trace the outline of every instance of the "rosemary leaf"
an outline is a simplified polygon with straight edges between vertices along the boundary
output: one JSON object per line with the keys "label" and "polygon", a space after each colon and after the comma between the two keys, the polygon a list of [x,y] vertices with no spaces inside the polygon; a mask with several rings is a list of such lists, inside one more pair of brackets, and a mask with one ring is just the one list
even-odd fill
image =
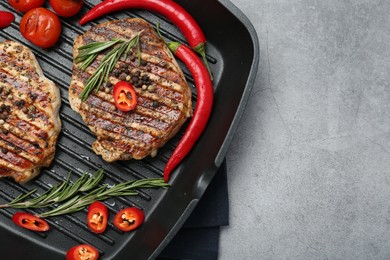
{"label": "rosemary leaf", "polygon": [[[104,176],[104,171],[103,169],[99,169],[99,170],[95,172],[91,179],[88,175],[87,179],[84,183],[80,189],[80,192],[86,192],[97,186],[100,183]],[[85,176],[87,176],[86,174]]]}

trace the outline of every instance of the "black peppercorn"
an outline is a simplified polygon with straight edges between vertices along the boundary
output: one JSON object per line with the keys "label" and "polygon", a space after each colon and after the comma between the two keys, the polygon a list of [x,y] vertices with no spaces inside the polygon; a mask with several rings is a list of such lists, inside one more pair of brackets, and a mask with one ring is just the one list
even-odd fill
{"label": "black peppercorn", "polygon": [[126,79],[126,75],[127,74],[124,73],[120,74],[119,79],[119,80],[124,81]]}

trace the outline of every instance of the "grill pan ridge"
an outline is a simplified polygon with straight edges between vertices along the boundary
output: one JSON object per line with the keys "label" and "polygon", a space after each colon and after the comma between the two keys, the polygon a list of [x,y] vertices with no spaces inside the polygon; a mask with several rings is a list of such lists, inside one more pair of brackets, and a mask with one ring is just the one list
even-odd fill
{"label": "grill pan ridge", "polygon": [[[110,213],[109,226],[104,234],[96,235],[89,231],[85,221],[87,209],[73,214],[46,219],[51,227],[51,231],[43,234],[20,229],[12,223],[11,218],[16,209],[0,209],[0,250],[4,259],[63,259],[67,250],[74,245],[84,243],[93,245],[98,249],[104,259],[128,259],[129,254],[134,259],[156,258],[180,228],[194,208],[213,177],[225,154],[243,111],[256,75],[259,56],[258,40],[254,29],[244,15],[227,0],[220,1],[182,0],[178,2],[193,15],[203,29],[208,40],[208,60],[214,75],[215,102],[212,114],[206,130],[194,148],[184,161],[173,173],[170,181],[172,185],[168,190],[160,189],[141,190],[139,196],[118,198],[105,201]],[[132,160],[108,164],[92,152],[91,145],[95,137],[77,114],[70,108],[67,92],[71,77],[73,40],[78,34],[82,34],[92,26],[104,21],[135,17],[143,18],[155,27],[158,21],[161,25],[161,32],[166,39],[173,41],[186,42],[176,27],[165,18],[149,12],[140,10],[124,11],[109,15],[80,28],[78,22],[82,14],[100,1],[87,0],[79,15],[73,18],[61,19],[63,32],[57,46],[47,51],[31,44],[20,35],[18,25],[22,15],[11,8],[6,1],[1,1],[0,9],[13,12],[16,16],[16,21],[9,27],[0,31],[0,42],[7,39],[20,42],[30,48],[35,55],[46,77],[55,82],[60,89],[62,104],[60,115],[63,127],[57,145],[55,159],[50,167],[42,170],[41,175],[26,184],[20,185],[8,179],[0,179],[0,204],[10,201],[21,193],[36,188],[39,194],[66,178],[71,171],[73,181],[85,171],[93,173],[103,166],[106,177],[103,183],[114,184],[132,179],[161,177],[165,165],[185,130],[188,122],[182,127],[180,132],[163,147],[155,158],[147,158],[140,161]],[[123,233],[112,225],[112,216],[122,208],[134,205],[143,209],[146,215],[146,220],[143,226],[133,233]],[[179,63],[193,92],[194,107],[196,102],[196,95],[193,79],[183,64]],[[43,212],[39,209],[25,211],[32,213]]]}

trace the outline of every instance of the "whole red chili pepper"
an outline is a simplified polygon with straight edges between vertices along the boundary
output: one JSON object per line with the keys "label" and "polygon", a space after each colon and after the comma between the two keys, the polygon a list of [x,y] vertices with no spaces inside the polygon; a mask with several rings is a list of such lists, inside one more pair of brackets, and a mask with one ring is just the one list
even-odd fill
{"label": "whole red chili pepper", "polygon": [[190,71],[194,79],[198,97],[193,116],[190,123],[183,136],[166,165],[164,171],[164,181],[167,182],[172,171],[190,151],[206,126],[212,109],[213,99],[214,93],[211,79],[207,69],[199,58],[191,49],[186,46],[176,42],[172,42],[168,43],[168,46],[173,53],[182,61],[183,61]]}
{"label": "whole red chili pepper", "polygon": [[170,0],[105,0],[94,7],[85,14],[81,19],[79,23],[82,25],[90,21],[109,13],[126,9],[137,9],[139,8],[158,13],[166,17],[174,23],[181,31],[192,48],[201,55],[207,67],[208,72],[211,73],[207,62],[205,49],[206,39],[204,34],[199,26],[192,16],[180,5]]}
{"label": "whole red chili pepper", "polygon": [[0,29],[6,28],[7,27],[14,21],[15,17],[12,13],[5,11],[0,11]]}

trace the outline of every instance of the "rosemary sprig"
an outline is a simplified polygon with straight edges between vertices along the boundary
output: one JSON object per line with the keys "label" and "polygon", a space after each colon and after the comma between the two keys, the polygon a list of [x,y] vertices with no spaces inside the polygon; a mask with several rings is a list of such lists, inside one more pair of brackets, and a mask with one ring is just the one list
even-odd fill
{"label": "rosemary sprig", "polygon": [[139,194],[137,189],[168,187],[169,185],[161,178],[149,178],[137,180],[133,180],[125,182],[112,186],[106,184],[98,186],[101,181],[104,177],[103,169],[99,169],[92,177],[89,173],[85,173],[73,183],[70,182],[70,173],[66,180],[51,188],[44,193],[29,200],[24,200],[36,192],[36,188],[25,194],[20,195],[10,202],[2,205],[0,205],[0,208],[42,208],[50,206],[54,206],[55,208],[37,215],[39,217],[45,217],[56,216],[76,212],[81,210],[85,207],[97,200],[101,201],[109,198],[123,196],[135,196]]}
{"label": "rosemary sprig", "polygon": [[64,203],[55,208],[51,210],[37,215],[37,217],[43,218],[73,213],[82,210],[83,208],[97,200],[101,201],[112,197],[125,196],[132,196],[139,195],[137,189],[167,187],[170,185],[166,183],[162,178],[151,178],[149,179],[133,180],[113,186],[109,187],[106,185],[101,186],[91,191],[85,195],[78,195],[70,199]]}
{"label": "rosemary sprig", "polygon": [[82,63],[79,67],[81,70],[85,71],[87,68],[95,59],[100,53],[112,47],[114,48],[108,52],[101,61],[97,68],[88,79],[85,87],[79,96],[82,101],[85,101],[93,90],[98,91],[103,82],[107,82],[109,75],[123,54],[124,56],[124,60],[126,60],[128,54],[131,49],[135,46],[137,46],[138,60],[138,64],[140,64],[140,58],[141,56],[139,40],[140,34],[144,31],[141,31],[135,35],[132,39],[128,40],[120,39],[112,39],[111,41],[103,42],[95,42],[79,47],[80,52],[74,59],[76,63]]}
{"label": "rosemary sprig", "polygon": [[10,202],[2,205],[0,205],[0,208],[5,208],[9,207],[14,208],[41,208],[65,201],[73,196],[78,193],[83,192],[87,192],[93,189],[100,183],[104,176],[103,169],[99,169],[92,177],[87,173],[84,173],[73,185],[70,181],[70,173],[66,180],[56,186],[52,187],[44,193],[33,198],[29,200],[25,201],[24,200],[31,195],[36,192],[36,188],[26,194],[22,194],[20,195]]}

